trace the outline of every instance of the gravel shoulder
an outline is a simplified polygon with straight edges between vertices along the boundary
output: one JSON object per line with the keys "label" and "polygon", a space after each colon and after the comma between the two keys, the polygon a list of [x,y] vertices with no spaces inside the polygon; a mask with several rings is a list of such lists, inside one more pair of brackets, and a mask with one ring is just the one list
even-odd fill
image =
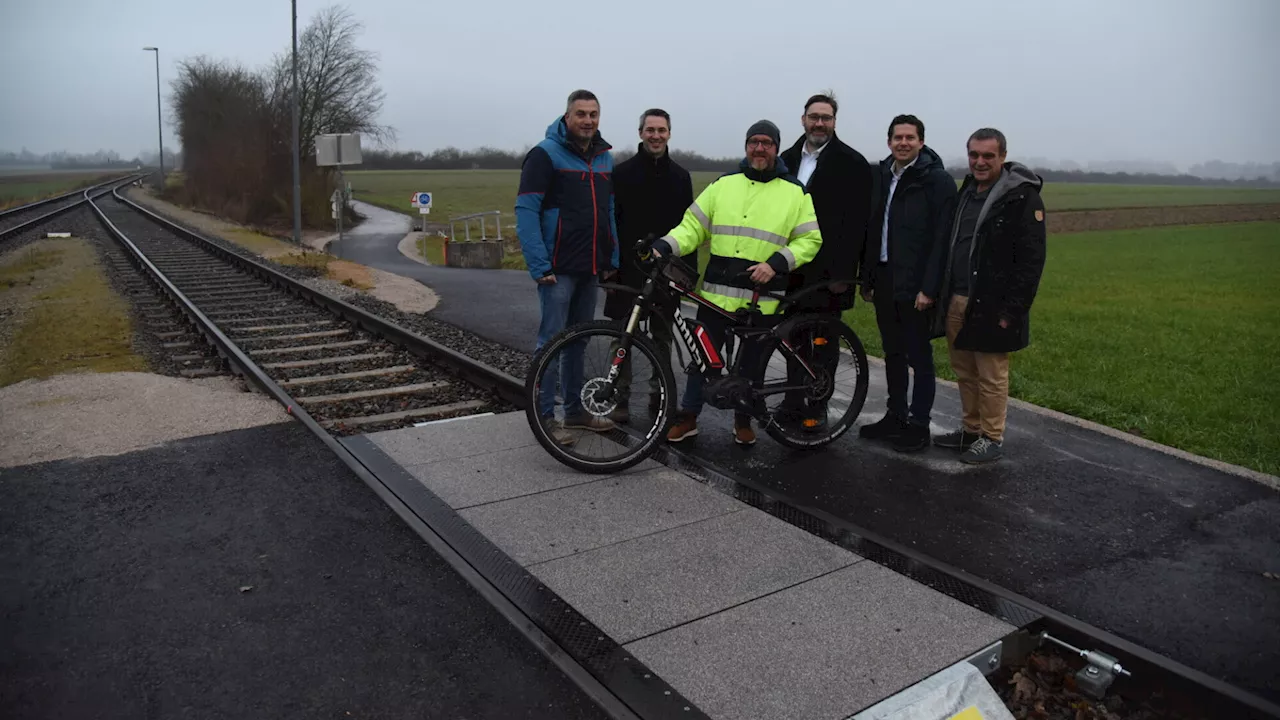
{"label": "gravel shoulder", "polygon": [[28,380],[0,389],[0,437],[7,439],[0,447],[0,467],[12,467],[55,460],[115,455],[158,446],[173,440],[288,421],[288,415],[278,403],[263,395],[246,391],[240,381],[225,376],[190,380],[140,372],[72,373],[41,380]]}

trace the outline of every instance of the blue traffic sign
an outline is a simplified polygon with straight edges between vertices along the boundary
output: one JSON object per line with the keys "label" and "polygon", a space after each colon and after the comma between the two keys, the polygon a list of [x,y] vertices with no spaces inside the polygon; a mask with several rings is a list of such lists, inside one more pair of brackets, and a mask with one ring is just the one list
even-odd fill
{"label": "blue traffic sign", "polygon": [[419,205],[427,206],[431,204],[431,193],[425,192],[421,192],[418,196],[418,201]]}

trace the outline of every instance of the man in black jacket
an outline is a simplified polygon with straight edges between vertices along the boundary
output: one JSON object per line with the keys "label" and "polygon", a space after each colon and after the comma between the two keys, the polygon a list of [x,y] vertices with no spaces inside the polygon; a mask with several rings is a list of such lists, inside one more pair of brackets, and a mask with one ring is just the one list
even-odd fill
{"label": "man in black jacket", "polygon": [[[899,451],[920,451],[930,444],[929,424],[936,388],[931,345],[934,309],[941,285],[940,266],[954,211],[957,193],[955,180],[947,173],[939,156],[924,143],[925,125],[914,115],[898,115],[889,124],[888,145],[892,154],[880,162],[880,198],[873,221],[873,241],[867,243],[863,261],[862,283],[864,299],[874,302],[884,353],[888,389],[887,414],[880,421],[860,428],[860,437],[886,439]],[[914,376],[910,406],[906,403],[909,382],[908,365]]]}
{"label": "man in black jacket", "polygon": [[[814,260],[789,275],[788,291],[795,291],[809,285],[836,280],[848,281],[847,285],[833,286],[834,292],[818,291],[801,303],[789,307],[787,313],[816,312],[839,321],[841,312],[853,307],[857,293],[853,285],[859,275],[859,264],[867,239],[870,220],[877,199],[878,173],[874,173],[865,157],[837,137],[836,130],[838,103],[830,94],[820,93],[808,98],[801,118],[803,135],[781,155],[787,167],[795,169],[797,178],[812,197],[823,240],[822,246]],[[833,371],[839,359],[837,346],[831,344],[823,363]],[[822,408],[807,408],[806,417],[822,420],[825,416]],[[798,382],[800,367],[789,368],[790,379]],[[788,397],[787,402],[794,406],[800,399]]]}
{"label": "man in black jacket", "polygon": [[[690,173],[670,158],[668,147],[671,129],[669,113],[653,107],[641,115],[639,129],[640,143],[635,156],[617,165],[614,172],[615,214],[621,248],[619,283],[638,289],[644,284],[645,276],[632,249],[635,241],[651,234],[661,237],[681,222],[684,212],[694,201]],[[618,291],[607,294],[604,312],[611,319],[624,321],[629,318],[635,297]],[[670,361],[673,336],[670,325],[651,315],[649,330],[665,360]],[[621,399],[618,407],[609,417],[616,422],[628,422],[631,367],[628,361],[621,369],[619,384]],[[659,380],[655,367],[649,383],[656,393]],[[650,397],[655,404],[658,396],[651,393]],[[696,254],[689,262],[697,262]]]}
{"label": "man in black jacket", "polygon": [[[934,439],[937,446],[962,450],[961,461],[972,464],[994,461],[1002,457],[1008,390],[1009,353],[1025,348],[1029,343],[1029,311],[1037,292],[1045,260],[1046,235],[1040,177],[1019,162],[1006,162],[1007,141],[998,129],[982,128],[972,134],[968,142],[969,173],[960,190],[958,207],[942,267],[945,274],[938,304],[945,309],[945,329],[952,366],[958,378],[963,412],[962,428]],[[936,335],[941,321],[935,320]]]}

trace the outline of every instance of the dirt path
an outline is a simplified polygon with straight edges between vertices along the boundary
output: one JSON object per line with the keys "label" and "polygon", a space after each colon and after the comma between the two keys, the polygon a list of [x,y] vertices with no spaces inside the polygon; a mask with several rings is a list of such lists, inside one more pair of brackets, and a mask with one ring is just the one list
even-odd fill
{"label": "dirt path", "polygon": [[1115,230],[1162,226],[1259,221],[1280,221],[1280,204],[1264,204],[1210,205],[1110,209],[1046,212],[1047,231],[1057,234],[1091,231]]}

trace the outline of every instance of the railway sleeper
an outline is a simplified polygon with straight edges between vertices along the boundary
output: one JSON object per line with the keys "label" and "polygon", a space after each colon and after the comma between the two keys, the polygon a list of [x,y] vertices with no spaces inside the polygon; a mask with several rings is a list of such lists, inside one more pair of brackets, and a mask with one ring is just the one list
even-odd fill
{"label": "railway sleeper", "polygon": [[321,344],[293,346],[289,347],[252,350],[246,352],[251,356],[265,356],[328,350],[346,349],[361,346],[368,345],[372,342],[367,339]]}
{"label": "railway sleeper", "polygon": [[416,367],[412,365],[397,365],[383,368],[345,373],[299,377],[278,382],[283,387],[295,387],[311,385],[396,375],[416,371]]}
{"label": "railway sleeper", "polygon": [[295,398],[301,405],[314,405],[364,399],[381,398],[424,393],[449,387],[450,383],[446,381],[434,381],[407,385],[393,386],[386,388],[356,391],[326,395],[308,396]]}
{"label": "railway sleeper", "polygon": [[261,367],[265,369],[294,369],[327,365],[337,365],[346,363],[389,358],[393,356],[391,352],[366,353],[365,354],[341,356],[305,360],[285,361],[262,364]]}
{"label": "railway sleeper", "polygon": [[236,340],[240,343],[275,342],[338,337],[349,335],[353,333],[353,329],[340,329],[297,334],[275,335],[261,335],[254,337],[237,336]]}
{"label": "railway sleeper", "polygon": [[331,428],[338,426],[357,426],[412,419],[419,419],[440,418],[460,411],[480,409],[487,404],[485,400],[468,400],[440,405],[399,411],[375,415],[337,418],[323,420],[319,423],[322,427]]}
{"label": "railway sleeper", "polygon": [[287,323],[272,325],[260,325],[241,328],[236,328],[236,333],[264,332],[280,330],[297,329],[327,325],[331,325],[333,320],[317,320],[317,321],[293,323]]}

